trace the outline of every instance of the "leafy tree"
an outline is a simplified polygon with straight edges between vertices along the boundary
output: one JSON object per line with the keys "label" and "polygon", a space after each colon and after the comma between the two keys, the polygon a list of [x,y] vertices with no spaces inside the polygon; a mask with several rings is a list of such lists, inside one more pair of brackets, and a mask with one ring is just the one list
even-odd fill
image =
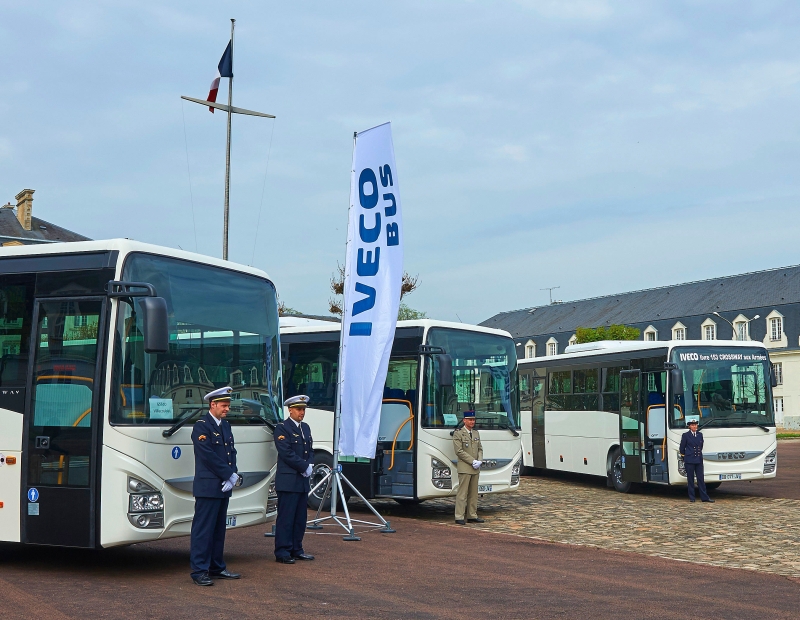
{"label": "leafy tree", "polygon": [[635,340],[639,338],[641,333],[640,329],[625,325],[615,324],[607,327],[603,326],[591,328],[580,327],[576,329],[576,338],[578,344],[608,340]]}
{"label": "leafy tree", "polygon": [[[343,302],[345,271],[344,266],[337,263],[337,271],[331,276],[330,287],[334,295],[329,301],[329,312],[334,315],[343,316]],[[400,295],[401,302],[406,295],[411,293],[419,287],[419,275],[411,277],[407,272],[403,272]],[[414,310],[405,304],[401,303],[398,314],[398,320],[405,320],[427,318],[427,314],[421,311]]]}
{"label": "leafy tree", "polygon": [[303,314],[301,311],[295,309],[288,306],[283,302],[279,300],[278,306],[278,310],[279,316],[295,316]]}

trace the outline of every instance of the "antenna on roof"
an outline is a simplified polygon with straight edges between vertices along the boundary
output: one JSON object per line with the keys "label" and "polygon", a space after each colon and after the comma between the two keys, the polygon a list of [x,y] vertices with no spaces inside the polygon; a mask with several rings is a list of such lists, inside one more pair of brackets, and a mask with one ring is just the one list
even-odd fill
{"label": "antenna on roof", "polygon": [[553,287],[549,287],[539,289],[541,290],[548,290],[549,292],[550,303],[551,305],[555,302],[553,302],[552,290],[559,289],[560,289],[560,286],[557,286]]}

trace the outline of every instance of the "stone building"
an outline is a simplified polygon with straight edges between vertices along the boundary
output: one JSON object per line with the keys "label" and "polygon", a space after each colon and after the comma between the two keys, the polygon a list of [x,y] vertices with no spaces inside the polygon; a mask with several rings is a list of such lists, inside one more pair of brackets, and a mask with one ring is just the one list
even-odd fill
{"label": "stone building", "polygon": [[16,195],[16,207],[10,203],[0,206],[0,244],[7,246],[91,240],[89,238],[41,219],[33,216],[33,195],[35,190],[25,189]]}
{"label": "stone building", "polygon": [[787,428],[800,428],[800,265],[674,285],[499,313],[480,324],[509,331],[516,341],[519,358],[538,357],[563,353],[565,348],[576,341],[577,327],[594,327],[622,324],[640,328],[642,340],[750,340],[762,342],[769,350],[779,384],[773,391],[776,423]]}

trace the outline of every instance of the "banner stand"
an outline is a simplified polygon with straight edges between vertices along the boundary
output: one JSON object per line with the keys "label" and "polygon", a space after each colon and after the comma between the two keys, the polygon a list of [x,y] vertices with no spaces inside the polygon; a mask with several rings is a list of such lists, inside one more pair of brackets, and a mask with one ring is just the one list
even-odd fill
{"label": "banner stand", "polygon": [[[324,485],[325,490],[315,517],[307,523],[307,530],[322,530],[324,522],[330,521],[344,529],[347,534],[343,537],[343,541],[361,541],[360,537],[356,535],[352,524],[356,524],[378,528],[380,533],[397,533],[391,527],[389,521],[385,520],[372,505],[347,478],[342,472],[342,468],[339,462],[339,448],[340,406],[337,400],[334,419],[334,450],[332,470],[312,489],[309,495]],[[359,497],[380,521],[379,523],[355,519],[351,518],[344,495],[342,481]],[[330,496],[331,502],[330,516],[320,517],[324,503]],[[337,497],[341,497],[344,520],[337,514]]]}

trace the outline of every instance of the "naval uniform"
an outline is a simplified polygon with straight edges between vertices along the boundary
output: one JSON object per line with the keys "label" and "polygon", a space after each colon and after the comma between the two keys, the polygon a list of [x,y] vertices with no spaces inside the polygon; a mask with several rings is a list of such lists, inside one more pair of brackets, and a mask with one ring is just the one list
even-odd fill
{"label": "naval uniform", "polygon": [[467,519],[477,519],[478,482],[480,469],[473,469],[473,461],[483,461],[483,451],[479,433],[474,427],[470,432],[465,426],[453,432],[453,444],[455,453],[458,459],[457,468],[459,483],[456,500],[455,517],[456,521],[465,520],[465,513]]}
{"label": "naval uniform", "polygon": [[309,425],[303,422],[298,423],[289,418],[276,425],[273,435],[278,453],[277,469],[275,481],[278,500],[275,534],[275,558],[297,557],[304,555],[303,542],[307,519],[307,502],[310,491],[310,478],[303,475],[313,463],[313,441]]}
{"label": "naval uniform", "polygon": [[195,498],[195,510],[191,530],[191,548],[190,561],[193,579],[207,573],[214,577],[227,569],[223,557],[227,510],[232,491],[222,492],[222,484],[238,472],[236,462],[236,453],[232,431],[229,423],[223,419],[218,421],[208,412],[194,426],[192,434],[195,460],[195,473],[193,487],[193,494]]}
{"label": "naval uniform", "polygon": [[679,450],[684,459],[688,484],[688,496],[691,501],[695,500],[694,478],[697,477],[697,484],[700,492],[701,500],[705,502],[710,501],[706,488],[704,478],[704,471],[702,451],[704,442],[702,433],[698,431],[694,433],[690,430],[682,434]]}

